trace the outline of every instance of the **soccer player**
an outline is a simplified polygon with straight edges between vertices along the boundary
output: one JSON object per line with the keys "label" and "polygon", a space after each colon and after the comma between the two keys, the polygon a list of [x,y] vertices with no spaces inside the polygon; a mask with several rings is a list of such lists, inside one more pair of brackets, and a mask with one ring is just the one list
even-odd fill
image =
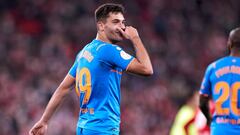
{"label": "soccer player", "polygon": [[[202,83],[200,90],[200,107],[205,116],[206,116],[208,125],[212,124],[211,125],[211,135],[235,135],[240,134],[240,75],[240,28],[236,28],[230,32],[228,42],[228,46],[230,50],[230,56],[225,57],[218,60],[209,65],[206,70]],[[208,101],[212,97],[215,107],[215,111],[212,117],[209,113]]]}
{"label": "soccer player", "polygon": [[[41,118],[33,127],[29,132],[30,135],[42,135],[46,133],[48,123],[53,114],[65,96],[69,93],[72,86],[75,85],[76,92],[80,100],[80,107],[79,118],[76,129],[77,135],[119,135],[120,115],[120,82],[123,71],[125,71],[146,76],[153,74],[152,66],[147,52],[140,38],[136,29],[131,26],[125,26],[124,8],[118,4],[107,3],[102,5],[95,10],[95,18],[97,29],[97,35],[95,39],[84,47],[78,54],[74,63],[68,74],[56,90],[48,104]],[[130,40],[133,45],[136,54],[136,58],[128,54],[121,48],[114,44],[125,39]]]}
{"label": "soccer player", "polygon": [[170,131],[170,135],[197,135],[197,130],[195,122],[196,116],[198,110],[199,100],[199,95],[197,91],[195,90],[196,91],[192,91],[188,94],[186,103],[181,107],[176,115],[174,122]]}

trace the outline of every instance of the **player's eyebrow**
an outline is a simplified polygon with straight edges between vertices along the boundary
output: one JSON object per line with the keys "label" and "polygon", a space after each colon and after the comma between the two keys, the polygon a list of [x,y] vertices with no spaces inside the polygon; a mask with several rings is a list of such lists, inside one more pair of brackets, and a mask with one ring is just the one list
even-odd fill
{"label": "player's eyebrow", "polygon": [[125,18],[124,20],[117,19],[113,19],[112,22],[121,22],[122,20],[122,23],[126,23],[126,22]]}

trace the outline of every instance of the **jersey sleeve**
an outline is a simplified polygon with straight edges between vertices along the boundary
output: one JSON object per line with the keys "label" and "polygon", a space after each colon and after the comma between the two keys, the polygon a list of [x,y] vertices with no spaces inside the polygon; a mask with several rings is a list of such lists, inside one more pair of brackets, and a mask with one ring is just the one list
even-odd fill
{"label": "jersey sleeve", "polygon": [[77,57],[74,63],[70,69],[68,73],[70,75],[75,78],[76,78],[77,66],[78,66]]}
{"label": "jersey sleeve", "polygon": [[206,70],[205,73],[204,77],[201,84],[200,93],[201,94],[209,96],[211,96],[211,85],[210,78],[212,70],[212,65],[209,65]]}
{"label": "jersey sleeve", "polygon": [[126,70],[131,61],[135,58],[134,57],[127,53],[121,48],[119,46],[113,45],[106,45],[102,47],[100,51],[100,57],[101,57],[100,59],[108,64],[121,68],[122,70]]}

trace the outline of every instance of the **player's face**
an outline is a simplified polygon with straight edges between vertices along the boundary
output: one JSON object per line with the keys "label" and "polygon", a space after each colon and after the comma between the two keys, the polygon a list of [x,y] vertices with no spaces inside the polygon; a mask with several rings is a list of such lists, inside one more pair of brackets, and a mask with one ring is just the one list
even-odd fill
{"label": "player's face", "polygon": [[115,43],[123,40],[123,36],[122,35],[119,31],[118,29],[123,29],[124,31],[126,27],[125,24],[125,19],[122,13],[109,13],[109,17],[107,18],[105,23],[103,24],[103,28],[106,38],[108,38],[108,40],[109,40],[113,43]]}

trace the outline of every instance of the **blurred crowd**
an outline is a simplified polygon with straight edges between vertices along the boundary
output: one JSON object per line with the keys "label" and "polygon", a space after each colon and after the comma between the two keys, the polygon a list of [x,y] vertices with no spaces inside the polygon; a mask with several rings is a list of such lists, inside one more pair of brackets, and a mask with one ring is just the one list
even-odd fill
{"label": "blurred crowd", "polygon": [[[212,0],[210,1],[202,0],[121,0],[115,3],[122,3],[126,10],[126,18],[128,25],[132,25],[137,28],[144,43],[150,55],[154,69],[154,75],[147,78],[125,74],[122,79],[121,130],[121,135],[168,135],[176,113],[179,108],[184,102],[193,89],[198,89],[206,67],[209,63],[220,57],[228,54],[226,44],[229,31],[238,26],[240,15],[240,1],[234,0]],[[74,61],[76,54],[89,42],[96,37],[96,30],[94,20],[94,10],[101,4],[112,1],[102,0],[13,0],[0,0],[0,119],[0,135],[26,135],[35,122],[40,118],[51,96],[70,68]],[[50,122],[48,133],[50,135],[74,135],[78,114],[78,99],[73,90],[59,109]],[[131,44],[127,41],[119,44],[130,53],[134,54]]]}

